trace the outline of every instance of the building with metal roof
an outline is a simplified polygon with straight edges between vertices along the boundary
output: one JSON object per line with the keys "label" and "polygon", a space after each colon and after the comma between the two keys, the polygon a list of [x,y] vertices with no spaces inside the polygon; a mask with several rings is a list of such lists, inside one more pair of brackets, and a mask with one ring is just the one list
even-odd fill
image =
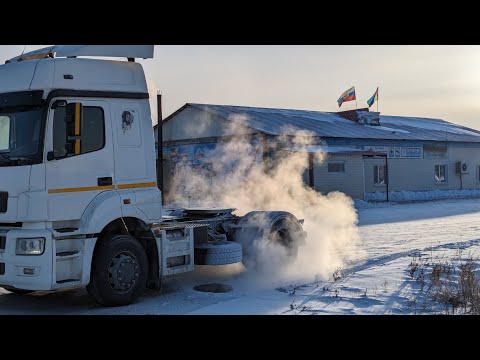
{"label": "building with metal roof", "polygon": [[[388,116],[362,109],[339,112],[330,112],[187,103],[163,121],[164,165],[171,170],[166,172],[166,177],[174,176],[175,158],[173,163],[170,154],[172,149],[185,153],[184,160],[200,147],[216,148],[229,139],[241,136],[260,144],[263,159],[272,157],[277,149],[308,152],[312,157],[309,168],[304,175],[305,184],[320,192],[341,191],[355,198],[368,199],[370,194],[384,192],[386,200],[389,191],[413,191],[465,189],[480,188],[480,131],[438,119],[396,116]],[[309,146],[300,148],[287,144],[284,140],[297,136],[310,137]],[[327,156],[321,162],[313,159],[313,153],[323,153]]]}

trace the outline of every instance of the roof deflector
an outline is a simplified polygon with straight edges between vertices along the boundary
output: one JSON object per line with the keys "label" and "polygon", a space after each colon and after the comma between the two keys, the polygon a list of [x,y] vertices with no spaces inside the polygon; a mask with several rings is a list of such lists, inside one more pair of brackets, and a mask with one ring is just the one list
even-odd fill
{"label": "roof deflector", "polygon": [[88,56],[111,57],[136,58],[153,58],[154,50],[154,45],[57,45],[40,49],[18,56],[6,61],[5,63],[33,59],[39,59],[49,57],[65,57]]}

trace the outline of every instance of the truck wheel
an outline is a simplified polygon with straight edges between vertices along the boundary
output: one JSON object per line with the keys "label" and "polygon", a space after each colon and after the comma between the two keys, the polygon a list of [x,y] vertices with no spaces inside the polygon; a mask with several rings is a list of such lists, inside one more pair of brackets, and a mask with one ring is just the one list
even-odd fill
{"label": "truck wheel", "polygon": [[4,289],[17,295],[25,295],[35,292],[32,290],[26,290],[18,289],[11,287],[3,287]]}
{"label": "truck wheel", "polygon": [[298,248],[305,240],[306,234],[303,230],[302,225],[294,215],[290,213],[282,211],[254,211],[248,213],[240,219],[237,225],[241,228],[236,229],[233,235],[234,241],[238,242],[242,244],[243,250],[244,264],[249,267],[256,263],[256,256],[254,244],[257,241],[265,241],[269,243],[274,243],[282,245],[287,251],[288,259],[292,261],[297,258]]}
{"label": "truck wheel", "polygon": [[237,263],[242,261],[242,245],[235,242],[227,241],[223,241],[218,243],[206,243],[198,245],[194,250],[194,259],[196,265],[223,265]]}
{"label": "truck wheel", "polygon": [[148,260],[144,249],[140,243],[133,237],[129,235],[113,235],[98,244],[94,254],[90,282],[87,288],[88,293],[92,295],[99,304],[106,306],[119,306],[131,304],[145,291],[148,271]]}

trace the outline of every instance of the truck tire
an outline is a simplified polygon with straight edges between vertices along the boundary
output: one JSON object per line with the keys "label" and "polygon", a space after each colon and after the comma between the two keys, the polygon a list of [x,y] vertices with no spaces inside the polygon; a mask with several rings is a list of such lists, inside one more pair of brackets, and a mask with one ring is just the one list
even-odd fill
{"label": "truck tire", "polygon": [[26,295],[34,292],[34,290],[28,290],[18,289],[11,287],[5,286],[7,287],[3,287],[4,289],[17,295]]}
{"label": "truck tire", "polygon": [[294,215],[288,212],[280,211],[251,211],[241,218],[237,225],[238,226],[233,235],[234,240],[242,245],[243,251],[243,262],[245,266],[250,267],[257,265],[256,260],[256,253],[254,245],[256,241],[263,241],[281,244],[287,251],[287,257],[289,261],[295,260],[297,256],[299,246],[305,242],[306,235],[300,222]]}
{"label": "truck tire", "polygon": [[242,248],[241,244],[235,242],[227,241],[224,241],[216,243],[204,243],[197,246],[194,250],[194,259],[196,265],[225,265],[230,264],[237,263],[242,261]]}
{"label": "truck tire", "polygon": [[148,273],[148,260],[144,249],[140,243],[133,237],[129,235],[113,235],[108,238],[103,239],[96,247],[93,259],[90,284],[89,282],[87,289],[88,293],[92,295],[99,304],[106,306],[124,306],[132,303],[145,292]]}

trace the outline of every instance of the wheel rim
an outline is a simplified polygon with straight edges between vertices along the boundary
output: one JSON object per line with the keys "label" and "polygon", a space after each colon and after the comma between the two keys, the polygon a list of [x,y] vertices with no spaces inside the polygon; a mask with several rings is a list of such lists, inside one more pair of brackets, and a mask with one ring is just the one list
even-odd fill
{"label": "wheel rim", "polygon": [[273,237],[274,238],[270,240],[274,243],[278,244],[284,247],[287,251],[287,252],[291,252],[291,248],[293,243],[294,243],[294,240],[293,240],[289,230],[285,228],[281,228],[274,232]]}
{"label": "wheel rim", "polygon": [[108,271],[109,275],[109,284],[112,290],[118,294],[125,294],[133,290],[138,282],[140,274],[139,262],[136,256],[130,252],[125,251],[119,253],[113,257],[109,265]]}
{"label": "wheel rim", "polygon": [[295,243],[296,239],[294,237],[295,233],[292,228],[293,225],[285,220],[283,220],[278,222],[272,226],[272,231],[270,237],[270,241],[282,245],[286,250],[289,255],[296,255],[296,248]]}

